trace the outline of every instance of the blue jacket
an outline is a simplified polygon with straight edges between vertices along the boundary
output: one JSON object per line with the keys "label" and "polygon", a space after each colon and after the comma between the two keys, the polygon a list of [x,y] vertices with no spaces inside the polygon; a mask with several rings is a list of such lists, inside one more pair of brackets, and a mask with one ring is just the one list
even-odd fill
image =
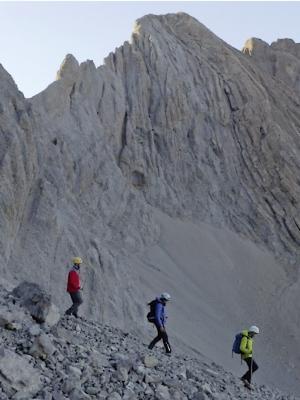
{"label": "blue jacket", "polygon": [[165,306],[161,301],[159,298],[156,298],[157,302],[155,308],[155,324],[159,326],[160,327],[165,325],[167,317],[165,313]]}

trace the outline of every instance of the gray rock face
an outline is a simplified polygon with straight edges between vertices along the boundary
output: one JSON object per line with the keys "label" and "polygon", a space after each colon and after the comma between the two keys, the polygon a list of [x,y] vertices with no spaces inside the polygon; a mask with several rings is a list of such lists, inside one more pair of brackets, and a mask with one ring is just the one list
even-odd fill
{"label": "gray rock face", "polygon": [[[136,331],[144,330],[145,294],[167,289],[160,282],[178,292],[177,302],[186,306],[182,313],[184,319],[174,327],[186,339],[198,326],[186,311],[192,309],[200,321],[214,318],[208,335],[197,330],[198,344],[209,356],[219,356],[228,342],[233,330],[258,318],[272,334],[266,343],[270,365],[281,365],[272,358],[277,357],[289,365],[288,375],[292,376],[300,365],[298,356],[292,361],[286,356],[299,347],[298,322],[291,320],[290,305],[300,304],[296,265],[299,261],[300,227],[299,213],[300,187],[298,176],[300,160],[300,122],[298,86],[298,45],[285,41],[272,45],[271,62],[268,45],[260,41],[246,45],[251,58],[233,49],[188,15],[180,13],[163,16],[149,15],[137,21],[132,39],[107,57],[103,66],[96,68],[92,60],[80,64],[69,54],[64,61],[55,81],[44,91],[31,99],[25,99],[5,70],[0,67],[0,236],[1,276],[10,281],[35,280],[52,295],[53,301],[63,310],[69,306],[66,290],[66,277],[71,256],[80,255],[84,260],[81,275],[84,283],[82,313],[86,316]],[[208,262],[191,263],[189,258],[182,259],[180,254],[166,265],[159,262],[173,237],[162,221],[167,214],[171,218],[219,227],[211,236],[216,250]],[[287,273],[287,278],[274,267],[275,282],[264,270],[262,252],[269,252],[279,260]],[[194,284],[201,275],[210,295],[199,300],[199,287]],[[181,246],[192,254],[201,234],[191,229],[197,235]],[[281,372],[269,368],[274,383],[281,378]],[[236,249],[251,240],[253,246],[244,253]],[[159,248],[159,255],[143,263],[146,255]],[[220,325],[227,336],[221,344],[218,337]],[[220,285],[220,276],[227,282],[234,278],[233,286]],[[284,342],[289,331],[288,350],[278,345]],[[80,330],[69,340],[74,346]],[[274,346],[282,348],[275,356],[271,350]],[[188,278],[192,285],[182,289]],[[247,263],[250,258],[254,265],[253,269]],[[182,281],[174,280],[174,276],[181,276]],[[186,268],[181,275],[178,266]],[[188,275],[190,263],[194,270]]]}
{"label": "gray rock face", "polygon": [[[57,253],[63,264],[65,238],[73,238],[74,245],[66,243],[70,251],[89,249],[94,262],[100,263],[96,248],[112,248],[121,244],[123,250],[135,251],[146,243],[151,243],[157,232],[147,203],[172,215],[190,217],[225,226],[264,244],[277,254],[295,262],[300,238],[296,204],[299,197],[299,185],[293,178],[293,168],[298,169],[297,153],[298,149],[297,106],[290,98],[290,91],[282,90],[280,84],[269,79],[243,57],[220,40],[194,19],[184,14],[164,16],[148,16],[138,21],[133,35],[131,44],[127,43],[107,58],[104,66],[97,69],[90,60],[79,67],[74,57],[68,55],[58,74],[59,79],[42,93],[27,102],[19,96],[19,100],[31,110],[31,118],[27,117],[34,126],[30,131],[34,138],[35,153],[30,151],[27,138],[24,144],[27,153],[39,154],[39,158],[29,157],[40,176],[28,177],[34,218],[28,213],[29,207],[23,210],[29,219],[23,222],[30,230],[27,240],[33,243],[33,236],[42,230],[41,220],[45,219],[49,225],[48,238],[41,242],[43,235],[35,238],[39,244],[40,265],[45,265],[45,256],[40,252]],[[101,239],[98,245],[90,238],[79,246],[75,233],[78,216],[90,228],[82,231],[95,232]],[[13,266],[20,256],[17,242],[14,254],[8,259]],[[71,211],[61,218],[67,198],[74,199],[67,204]],[[279,102],[272,103],[279,89],[281,93]],[[280,109],[287,109],[291,116],[280,114]],[[90,216],[94,213],[104,230]],[[114,210],[111,206],[117,198],[119,203]],[[15,96],[16,89],[12,87],[10,96]],[[132,209],[139,210],[139,219],[135,214]],[[20,230],[17,241],[25,234]],[[7,113],[16,125],[16,118]],[[72,232],[65,233],[72,225]]]}

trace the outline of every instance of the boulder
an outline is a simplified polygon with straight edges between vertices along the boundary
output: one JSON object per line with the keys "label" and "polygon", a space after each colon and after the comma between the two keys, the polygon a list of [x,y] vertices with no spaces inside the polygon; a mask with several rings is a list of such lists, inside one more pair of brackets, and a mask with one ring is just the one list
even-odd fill
{"label": "boulder", "polygon": [[91,398],[88,394],[83,391],[83,390],[75,388],[69,395],[69,399],[72,400],[90,400]]}
{"label": "boulder", "polygon": [[107,400],[121,400],[121,396],[118,394],[120,393],[114,392],[110,394],[107,398]]}
{"label": "boulder", "polygon": [[192,400],[208,400],[208,398],[206,394],[201,391],[196,392],[194,395],[193,393]]}
{"label": "boulder", "polygon": [[37,336],[41,334],[41,329],[39,325],[38,324],[34,324],[30,326],[29,331],[30,335],[33,336]]}
{"label": "boulder", "polygon": [[144,378],[145,382],[145,383],[149,384],[150,383],[161,383],[162,381],[162,377],[160,375],[156,374],[149,374],[147,373]]}
{"label": "boulder", "polygon": [[115,377],[119,380],[125,382],[127,382],[128,378],[128,375],[133,366],[133,361],[129,358],[126,356],[122,354],[118,354],[114,357],[116,361],[113,361],[113,366],[114,366],[116,370]]}
{"label": "boulder", "polygon": [[148,368],[153,368],[158,365],[159,362],[157,358],[153,356],[146,355],[144,358],[144,365]]}
{"label": "boulder", "polygon": [[81,390],[81,386],[80,382],[77,378],[73,377],[67,377],[64,381],[63,385],[62,386],[62,390],[64,394],[69,395],[74,389],[78,389],[79,392]]}
{"label": "boulder", "polygon": [[82,374],[81,369],[73,365],[69,365],[67,368],[67,373],[75,378],[81,379],[80,378]]}
{"label": "boulder", "polygon": [[13,295],[21,300],[21,304],[29,311],[32,317],[36,322],[41,323],[45,323],[51,326],[55,325],[60,319],[60,315],[58,309],[55,305],[51,303],[51,296],[41,289],[38,284],[24,281],[12,291]]}
{"label": "boulder", "polygon": [[106,356],[103,354],[102,354],[95,350],[93,350],[90,355],[90,362],[93,367],[98,368],[110,366],[110,363]]}
{"label": "boulder", "polygon": [[51,400],[68,400],[63,394],[57,391],[54,391],[51,396],[50,399]]}
{"label": "boulder", "polygon": [[85,391],[87,394],[95,396],[96,395],[100,392],[100,388],[99,388],[95,386],[88,386],[85,390]]}
{"label": "boulder", "polygon": [[5,328],[8,330],[15,331],[21,330],[22,329],[22,325],[19,323],[15,322],[11,322],[11,323],[6,324]]}
{"label": "boulder", "polygon": [[172,390],[171,388],[170,392],[172,400],[187,400],[187,398],[181,391],[177,390]]}
{"label": "boulder", "polygon": [[159,385],[156,390],[155,395],[156,395],[155,399],[160,400],[170,400],[171,398],[169,391],[169,390],[166,386],[162,385]]}
{"label": "boulder", "polygon": [[0,385],[5,389],[3,390],[15,399],[24,400],[32,398],[40,389],[42,385],[39,372],[29,364],[29,362],[24,358],[10,350],[2,348],[0,351]]}
{"label": "boulder", "polygon": [[55,346],[53,344],[51,339],[48,335],[43,333],[35,338],[34,342],[31,348],[30,349],[29,354],[37,358],[40,358],[45,359],[52,355],[56,350]]}
{"label": "boulder", "polygon": [[0,327],[5,328],[7,324],[11,323],[12,321],[12,314],[5,310],[1,309],[0,312]]}
{"label": "boulder", "polygon": [[[137,397],[133,390],[130,389],[126,389],[123,394],[122,399],[123,400],[137,400]],[[147,394],[146,392],[145,394]]]}
{"label": "boulder", "polygon": [[19,330],[21,322],[25,320],[26,318],[25,313],[21,310],[9,310],[1,308],[0,311],[0,327],[7,329],[15,330]]}

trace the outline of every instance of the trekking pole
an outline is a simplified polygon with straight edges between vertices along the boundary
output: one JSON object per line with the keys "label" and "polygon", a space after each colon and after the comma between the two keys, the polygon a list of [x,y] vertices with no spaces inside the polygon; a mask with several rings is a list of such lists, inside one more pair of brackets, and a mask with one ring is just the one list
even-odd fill
{"label": "trekking pole", "polygon": [[[81,288],[81,290],[83,290],[87,281],[87,277],[88,277],[86,272],[85,277],[83,284]],[[96,273],[96,271],[90,266],[86,266],[89,268],[94,271],[95,275]]]}
{"label": "trekking pole", "polygon": [[84,288],[87,280],[87,275],[86,275],[82,286],[81,288],[82,292]]}
{"label": "trekking pole", "polygon": [[250,366],[250,384],[252,381],[252,375],[253,361],[253,351],[252,354]]}

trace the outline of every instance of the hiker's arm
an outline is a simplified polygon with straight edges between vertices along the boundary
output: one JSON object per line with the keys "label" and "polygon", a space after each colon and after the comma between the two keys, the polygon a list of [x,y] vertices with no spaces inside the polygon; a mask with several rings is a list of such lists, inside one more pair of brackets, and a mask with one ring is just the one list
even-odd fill
{"label": "hiker's arm", "polygon": [[157,303],[155,307],[155,323],[160,327],[162,327],[162,323],[161,319],[162,313],[162,305],[161,303]]}

